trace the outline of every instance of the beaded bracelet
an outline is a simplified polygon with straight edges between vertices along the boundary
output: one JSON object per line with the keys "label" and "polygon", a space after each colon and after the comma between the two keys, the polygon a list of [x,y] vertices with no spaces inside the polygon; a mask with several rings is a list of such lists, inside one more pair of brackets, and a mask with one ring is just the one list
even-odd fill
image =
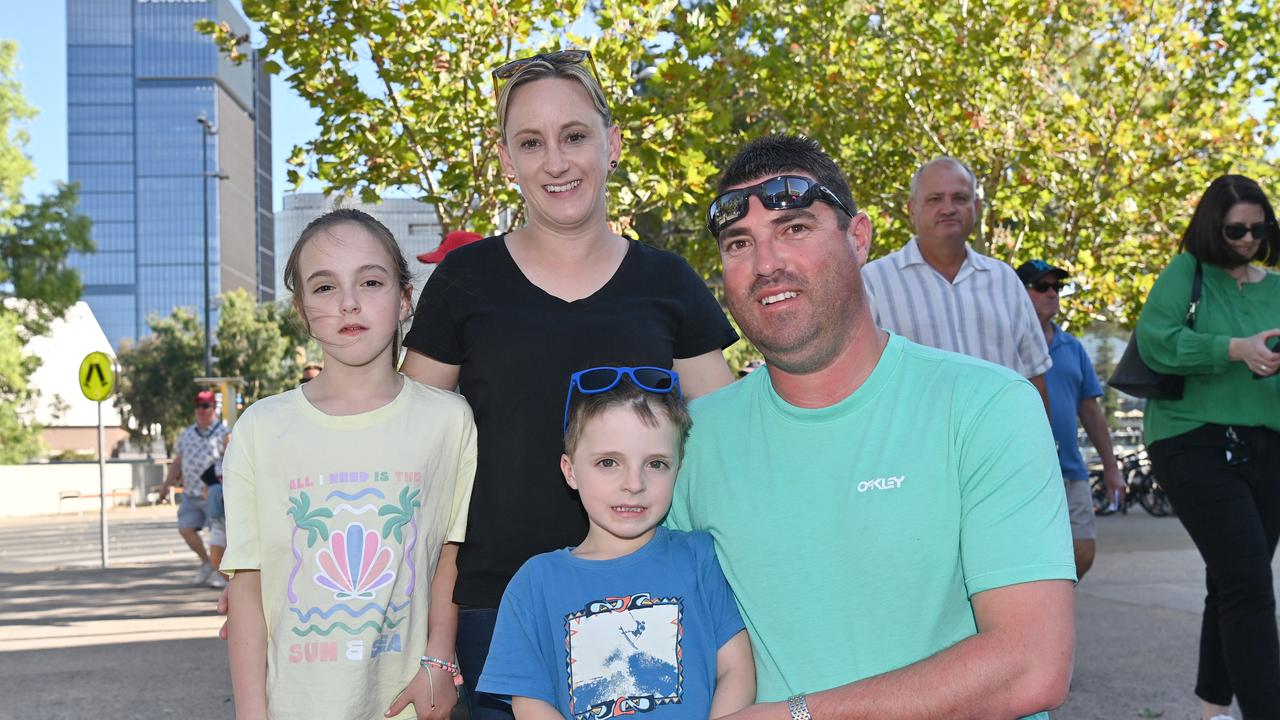
{"label": "beaded bracelet", "polygon": [[460,675],[460,669],[457,663],[442,659],[424,655],[421,657],[420,664],[423,668],[428,668],[434,666],[445,671],[455,678]]}

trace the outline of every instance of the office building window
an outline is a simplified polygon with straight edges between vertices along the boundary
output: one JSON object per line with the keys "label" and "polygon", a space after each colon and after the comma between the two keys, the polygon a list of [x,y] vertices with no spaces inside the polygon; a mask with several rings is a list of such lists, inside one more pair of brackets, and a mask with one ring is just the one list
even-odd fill
{"label": "office building window", "polygon": [[71,105],[68,115],[68,131],[73,134],[82,133],[133,133],[133,105],[128,105]]}
{"label": "office building window", "polygon": [[125,104],[133,101],[133,78],[129,76],[105,75],[101,76],[79,75],[69,75],[68,80],[68,97],[73,104],[92,104],[96,103]]}
{"label": "office building window", "polygon": [[134,218],[134,193],[82,193],[79,198],[79,211],[97,222],[132,222]]}
{"label": "office building window", "polygon": [[72,75],[133,75],[132,50],[129,46],[73,46],[68,47],[67,55],[68,73]]}
{"label": "office building window", "polygon": [[70,134],[69,139],[69,156],[75,163],[124,163],[133,161],[133,136],[128,134]]}
{"label": "office building window", "polygon": [[67,0],[67,45],[129,45],[132,41],[132,25],[134,0]]}
{"label": "office building window", "polygon": [[133,165],[129,163],[112,163],[96,164],[72,163],[69,167],[69,180],[79,184],[81,193],[121,192],[133,189]]}

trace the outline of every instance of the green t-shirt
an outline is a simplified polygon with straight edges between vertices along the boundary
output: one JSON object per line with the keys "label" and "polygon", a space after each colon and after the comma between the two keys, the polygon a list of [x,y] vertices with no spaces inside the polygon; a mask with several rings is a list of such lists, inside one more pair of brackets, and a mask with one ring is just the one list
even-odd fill
{"label": "green t-shirt", "polygon": [[1062,479],[1043,403],[1030,383],[1005,368],[965,356],[922,346],[892,335],[874,371],[853,394],[827,409],[800,409],[785,402],[773,389],[767,368],[693,403],[694,424],[667,523],[676,529],[709,531],[750,633],[757,668],[758,700],[767,701],[828,689],[913,664],[977,632],[969,596],[986,590],[1031,581],[1076,578]]}
{"label": "green t-shirt", "polygon": [[1239,286],[1234,278],[1217,266],[1203,264],[1203,285],[1194,330],[1185,326],[1196,258],[1184,252],[1175,257],[1156,281],[1141,312],[1137,328],[1140,354],[1155,371],[1186,375],[1184,394],[1180,400],[1149,400],[1146,406],[1144,421],[1145,440],[1148,444],[1193,430],[1206,423],[1268,428],[1280,432],[1280,380],[1277,375],[1255,380],[1245,364],[1228,360],[1228,345],[1231,338],[1249,336],[1280,326],[1280,276],[1269,272],[1262,281]]}

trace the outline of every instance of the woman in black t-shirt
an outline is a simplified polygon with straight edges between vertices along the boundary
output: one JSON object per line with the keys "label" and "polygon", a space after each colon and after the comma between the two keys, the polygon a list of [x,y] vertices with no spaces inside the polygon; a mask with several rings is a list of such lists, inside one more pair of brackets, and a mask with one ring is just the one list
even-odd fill
{"label": "woman in black t-shirt", "polygon": [[621,138],[598,82],[584,63],[591,56],[580,49],[519,60],[494,70],[495,82],[505,80],[498,99],[501,161],[507,176],[521,187],[528,223],[507,235],[488,238],[452,251],[428,280],[405,344],[408,351],[401,370],[416,380],[447,389],[459,388],[472,406],[478,430],[478,464],[464,545],[443,555],[442,564],[456,557],[457,577],[452,599],[459,605],[458,656],[469,692],[473,720],[511,716],[510,705],[475,695],[502,593],[517,569],[533,555],[578,544],[586,534],[586,516],[559,471],[564,401],[571,372],[598,365],[652,365],[677,369],[685,395],[692,398],[728,384],[733,379],[721,352],[738,338],[700,277],[679,256],[619,237],[606,222],[606,182],[621,155]]}

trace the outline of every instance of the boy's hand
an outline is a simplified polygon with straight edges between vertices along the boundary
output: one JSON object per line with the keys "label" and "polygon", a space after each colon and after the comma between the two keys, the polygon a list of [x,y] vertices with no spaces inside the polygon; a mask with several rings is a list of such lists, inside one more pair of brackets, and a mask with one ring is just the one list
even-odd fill
{"label": "boy's hand", "polygon": [[[384,716],[394,717],[404,710],[411,702],[414,706],[418,720],[444,720],[448,718],[458,698],[452,675],[439,668],[429,671],[422,667],[405,689],[396,697]],[[434,696],[434,708],[431,702]]]}

